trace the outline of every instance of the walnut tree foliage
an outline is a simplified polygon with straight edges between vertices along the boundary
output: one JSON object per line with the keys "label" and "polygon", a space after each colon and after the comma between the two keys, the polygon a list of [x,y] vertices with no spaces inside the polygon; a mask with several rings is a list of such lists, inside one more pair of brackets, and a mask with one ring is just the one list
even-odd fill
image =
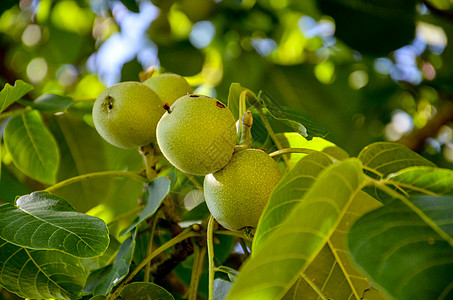
{"label": "walnut tree foliage", "polygon": [[[0,298],[61,299],[310,299],[453,299],[453,175],[451,168],[452,119],[453,9],[449,1],[438,0],[412,1],[319,0],[301,1],[245,0],[59,1],[44,0],[38,1],[3,1],[0,6]],[[108,144],[95,130],[91,114],[94,100],[107,86],[120,81],[143,81],[153,72],[173,72],[184,76],[197,93],[217,97],[240,122],[247,109],[253,117],[253,125],[247,134],[239,125],[239,136],[252,136],[251,146],[269,153],[277,162],[284,175],[274,189],[257,227],[251,231],[228,231],[213,220],[203,198],[203,177],[186,174],[173,167],[162,155],[156,144],[128,151]],[[106,53],[121,55],[121,48],[106,51],[116,38],[130,50],[120,63],[105,58]],[[142,35],[130,36],[130,20]]]}

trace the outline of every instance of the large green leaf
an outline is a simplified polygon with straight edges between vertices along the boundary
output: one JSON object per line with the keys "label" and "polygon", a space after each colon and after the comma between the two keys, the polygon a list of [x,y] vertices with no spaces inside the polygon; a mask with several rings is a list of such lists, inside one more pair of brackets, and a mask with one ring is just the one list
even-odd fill
{"label": "large green leaf", "polygon": [[412,166],[423,166],[436,167],[433,163],[400,144],[387,142],[378,142],[367,146],[361,151],[358,157],[362,162],[364,167],[370,170],[380,176],[385,177],[393,173]]}
{"label": "large green leaf", "polygon": [[35,250],[23,248],[17,246],[0,239],[0,284],[10,291],[24,298],[41,299],[45,298],[66,299],[76,299],[85,284],[86,275],[78,259],[72,256],[59,251],[47,250]]}
{"label": "large green leaf", "polygon": [[240,274],[227,299],[276,299],[283,296],[290,288],[297,279],[299,273],[304,271],[317,255],[328,240],[344,215],[355,196],[360,190],[364,182],[361,162],[356,159],[348,159],[337,164],[329,166],[319,177],[302,199],[294,199],[298,203],[276,231],[272,233],[257,251],[253,251],[252,258],[246,262],[240,270]]}
{"label": "large green leaf", "polygon": [[63,199],[46,192],[36,192],[29,195],[22,196],[16,201],[16,205],[6,204],[0,206],[0,236],[7,241],[19,246],[34,249],[39,249],[58,250],[77,257],[92,257],[100,255],[107,249],[109,243],[108,230],[105,223],[100,219],[80,213],[76,212],[72,206]]}
{"label": "large green leaf", "polygon": [[128,233],[134,228],[150,217],[156,212],[160,205],[162,201],[168,193],[170,189],[170,181],[165,177],[158,177],[148,184],[148,190],[147,188],[148,196],[148,201],[145,207],[140,214],[139,218],[131,224],[120,233],[120,237]]}
{"label": "large green leaf", "polygon": [[393,298],[401,300],[409,299],[413,300],[438,299],[453,299],[453,197],[444,197],[422,196],[410,200],[397,199],[361,217],[352,227],[348,236],[348,244],[350,251],[356,262],[369,276],[376,283]]}
{"label": "large green leaf", "polygon": [[15,116],[10,119],[5,129],[4,138],[5,145],[15,165],[25,174],[32,178],[47,184],[51,184],[55,183],[58,166],[60,157],[57,144],[53,136],[44,124],[40,115],[37,111],[33,111]]}
{"label": "large green leaf", "polygon": [[170,293],[160,286],[150,282],[133,282],[133,283],[126,285],[123,289],[120,294],[121,299],[146,299],[167,300],[174,300],[174,297]]}
{"label": "large green leaf", "polygon": [[441,195],[453,192],[453,171],[448,169],[435,168],[426,166],[427,167],[411,167],[404,169],[399,172],[392,174],[388,177],[389,182],[397,186],[409,195],[426,194]]}
{"label": "large green leaf", "polygon": [[119,283],[123,279],[124,279],[129,272],[129,269],[132,259],[136,243],[134,239],[128,237],[121,245],[119,249],[114,262],[111,270],[107,275],[102,278],[94,289],[94,295],[105,295],[109,294],[113,287]]}
{"label": "large green leaf", "polygon": [[325,154],[321,152],[316,152],[306,156],[298,162],[290,172],[288,172],[275,188],[270,198],[269,202],[262,215],[257,229],[255,235],[253,243],[253,253],[260,250],[265,244],[269,237],[282,226],[283,221],[289,216],[296,205],[298,205],[300,200],[311,187],[321,172],[330,165],[333,164],[332,160]]}
{"label": "large green leaf", "polygon": [[11,84],[6,83],[2,90],[0,92],[0,113],[4,111],[8,106],[20,99],[25,95],[32,90],[33,90],[33,87],[29,84],[21,80],[16,80],[14,86],[9,85]]}

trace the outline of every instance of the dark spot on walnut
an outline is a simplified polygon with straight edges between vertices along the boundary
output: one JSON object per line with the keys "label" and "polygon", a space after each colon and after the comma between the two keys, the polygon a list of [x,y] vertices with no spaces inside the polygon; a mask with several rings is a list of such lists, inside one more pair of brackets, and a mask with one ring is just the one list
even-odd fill
{"label": "dark spot on walnut", "polygon": [[196,95],[193,94],[188,97],[197,98],[200,96],[198,95]]}
{"label": "dark spot on walnut", "polygon": [[216,105],[221,108],[225,108],[226,106],[220,102],[218,101],[216,101]]}

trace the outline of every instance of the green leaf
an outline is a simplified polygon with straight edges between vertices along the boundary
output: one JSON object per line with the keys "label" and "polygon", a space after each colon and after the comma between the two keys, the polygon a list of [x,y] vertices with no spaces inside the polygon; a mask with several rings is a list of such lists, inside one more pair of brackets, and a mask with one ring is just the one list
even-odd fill
{"label": "green leaf", "polygon": [[309,140],[310,140],[314,137],[325,137],[328,133],[325,129],[316,124],[313,120],[303,113],[294,109],[290,107],[282,106],[275,100],[265,91],[260,91],[258,95],[258,99],[268,110],[272,117],[276,119],[281,121],[300,134]]}
{"label": "green leaf", "polygon": [[[339,160],[343,159],[348,158],[348,154],[345,151],[338,147],[333,143],[329,141],[319,137],[315,137],[310,140],[308,140],[299,134],[295,132],[276,133],[276,135],[281,144],[283,148],[305,148],[318,151],[322,151],[334,157]],[[298,161],[308,155],[301,153],[290,153],[290,161],[291,165],[295,165]]]}
{"label": "green leaf", "polygon": [[72,299],[77,298],[85,284],[86,275],[78,259],[59,251],[37,250],[33,250],[19,247],[0,239],[0,284],[7,289],[21,297],[26,298],[41,299],[45,298],[66,299]]}
{"label": "green leaf", "polygon": [[227,299],[276,299],[285,295],[296,280],[300,272],[303,272],[314,259],[328,240],[346,212],[353,199],[362,187],[364,178],[360,161],[356,159],[348,159],[325,169],[303,198],[296,198],[292,201],[297,203],[278,229],[272,233],[257,251],[252,251],[252,257],[241,267],[240,274]]}
{"label": "green leaf", "polygon": [[121,1],[126,8],[132,12],[137,13],[139,13],[139,7],[136,1],[134,0],[121,0]]}
{"label": "green leaf", "polygon": [[147,191],[148,193],[148,199],[147,203],[145,207],[140,214],[139,218],[131,224],[120,233],[120,236],[123,236],[129,232],[134,228],[150,217],[156,212],[160,205],[162,201],[168,193],[170,189],[170,182],[168,178],[164,177],[158,177],[149,183]]}
{"label": "green leaf", "polygon": [[453,293],[453,239],[453,197],[441,197],[423,196],[409,200],[397,199],[361,217],[352,227],[348,236],[348,244],[350,251],[356,262],[382,290],[386,291],[392,298],[404,300],[409,299],[413,300],[436,299],[453,299]]}
{"label": "green leaf", "polygon": [[120,294],[121,299],[146,299],[167,300],[174,300],[174,297],[166,290],[162,287],[153,283],[149,282],[134,282],[124,286],[124,287]]}
{"label": "green leaf", "polygon": [[36,111],[33,111],[14,116],[9,120],[5,129],[4,138],[5,145],[15,165],[25,174],[32,178],[47,184],[51,184],[55,183],[56,175],[59,163],[59,152],[57,144],[53,136],[44,124],[40,114]]}
{"label": "green leaf", "polygon": [[[363,273],[356,268],[351,259],[347,251],[346,240],[346,235],[351,225],[360,216],[382,205],[382,204],[364,192],[360,191],[353,199],[342,219],[327,243],[322,250],[304,272],[306,276],[299,283],[296,289],[291,292],[297,295],[303,295],[307,298],[311,295],[316,298],[318,294],[313,285],[327,298],[336,299],[358,299],[370,289],[372,285]],[[373,299],[383,299],[376,290]],[[305,280],[309,277],[310,284]]]}
{"label": "green leaf", "polygon": [[71,106],[71,104],[75,103],[71,97],[61,95],[51,94],[44,94],[36,99],[36,100],[32,102],[28,101],[18,101],[22,104],[33,108],[42,112],[46,112],[51,113],[61,112],[65,110]]}
{"label": "green leaf", "polygon": [[374,174],[375,173],[381,177],[385,177],[391,174],[412,166],[423,166],[436,167],[433,163],[400,144],[387,142],[378,142],[367,146],[361,151],[358,157],[362,162],[364,167],[371,170]]}
{"label": "green leaf", "polygon": [[106,250],[109,243],[108,230],[105,223],[100,219],[80,213],[76,212],[72,206],[63,199],[46,192],[37,192],[20,197],[16,202],[16,206],[9,204],[0,205],[0,236],[7,241],[19,246],[34,249],[58,250],[77,257],[92,257],[100,255]]}
{"label": "green leaf", "polygon": [[394,184],[405,191],[408,195],[415,196],[413,195],[428,194],[441,195],[453,192],[453,171],[448,169],[435,168],[431,167],[410,167],[390,175],[388,179],[390,183]]}
{"label": "green leaf", "polygon": [[298,200],[303,198],[305,194],[311,187],[316,180],[319,174],[326,169],[329,165],[333,164],[332,160],[325,154],[321,152],[316,152],[308,155],[299,161],[284,177],[275,188],[263,213],[256,231],[253,243],[253,252],[258,251],[263,248],[270,236],[282,226],[285,219],[290,215],[294,208],[299,204]]}
{"label": "green leaf", "polygon": [[97,269],[103,268],[104,267],[111,263],[117,252],[121,244],[118,240],[111,236],[110,237],[109,236],[110,240],[108,247],[104,253],[100,256],[89,258],[81,259],[81,263],[83,266],[86,272],[89,273]]}
{"label": "green leaf", "polygon": [[242,91],[247,90],[247,88],[243,87],[238,83],[235,82],[230,85],[227,105],[230,110],[234,116],[235,120],[239,120],[239,101],[240,95]]}
{"label": "green leaf", "polygon": [[127,238],[121,245],[116,256],[112,269],[107,276],[103,277],[95,288],[93,293],[96,295],[105,295],[109,294],[113,287],[119,283],[123,279],[124,279],[129,272],[129,269],[132,259],[136,243],[132,238]]}
{"label": "green leaf", "polygon": [[14,86],[9,85],[11,84],[6,83],[2,90],[0,92],[0,113],[4,111],[8,106],[20,99],[25,95],[32,90],[33,90],[33,86],[21,80],[16,80]]}

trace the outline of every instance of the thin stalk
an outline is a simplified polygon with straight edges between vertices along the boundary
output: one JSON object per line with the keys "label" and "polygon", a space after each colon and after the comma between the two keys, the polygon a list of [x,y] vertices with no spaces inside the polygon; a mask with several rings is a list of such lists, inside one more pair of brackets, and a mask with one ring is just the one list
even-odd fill
{"label": "thin stalk", "polygon": [[200,280],[200,278],[203,272],[204,266],[204,260],[206,253],[206,247],[197,245],[197,241],[193,243],[194,247],[194,261],[192,270],[191,279],[189,290],[188,300],[196,300],[198,295],[198,288]]}
{"label": "thin stalk", "polygon": [[209,278],[208,287],[208,300],[212,300],[213,298],[213,287],[215,271],[214,270],[215,267],[214,262],[214,255],[213,240],[213,236],[215,221],[211,214],[208,222],[207,231],[207,241],[208,263],[208,274]]}
{"label": "thin stalk", "polygon": [[219,234],[232,236],[239,237],[239,238],[247,240],[252,242],[254,240],[251,238],[246,236],[240,232],[225,230],[219,230],[215,231],[215,234]]}
{"label": "thin stalk", "polygon": [[166,250],[170,248],[184,240],[191,237],[200,236],[200,233],[194,232],[191,228],[187,228],[177,236],[161,246],[154,251],[141,262],[128,276],[121,284],[114,293],[109,296],[108,299],[116,299],[121,292],[125,285],[135,277],[139,271],[147,265],[151,261],[157,256]]}
{"label": "thin stalk", "polygon": [[[155,230],[158,218],[159,212],[158,210],[153,216],[153,220],[151,230],[151,232],[148,238],[148,243],[147,248],[146,255],[149,256],[151,255],[153,250],[153,246]],[[147,282],[149,281],[151,269],[151,262],[149,262],[146,266],[145,270],[144,281]]]}
{"label": "thin stalk", "polygon": [[108,177],[125,177],[129,178],[146,183],[149,181],[137,172],[125,171],[100,171],[102,172],[97,172],[85,174],[73,177],[60,182],[49,187],[44,190],[52,194],[56,190],[60,189],[69,185],[79,182],[95,178]]}
{"label": "thin stalk", "polygon": [[[284,148],[283,147],[277,137],[272,128],[263,111],[261,107],[258,106],[256,107],[259,113],[265,127],[268,132],[269,135],[279,150],[281,150]],[[285,155],[282,156],[282,157],[288,169],[291,168],[291,165],[289,160],[287,156]]]}
{"label": "thin stalk", "polygon": [[314,152],[318,152],[318,151],[306,148],[284,148],[273,152],[269,154],[269,156],[274,157],[280,155],[292,153],[296,153],[309,154]]}

